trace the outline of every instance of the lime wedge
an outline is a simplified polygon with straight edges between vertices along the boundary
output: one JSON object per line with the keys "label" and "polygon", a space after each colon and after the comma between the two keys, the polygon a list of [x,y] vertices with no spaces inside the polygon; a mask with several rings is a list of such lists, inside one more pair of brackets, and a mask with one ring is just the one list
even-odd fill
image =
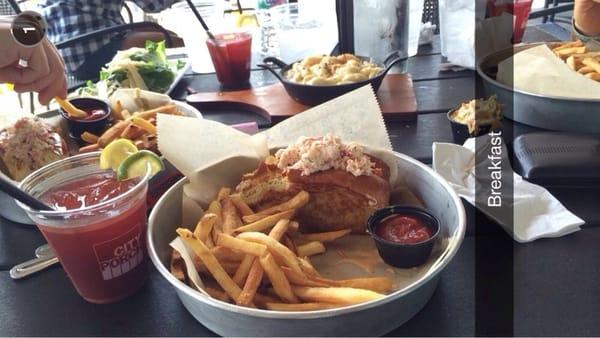
{"label": "lime wedge", "polygon": [[116,171],[119,167],[122,162],[130,155],[139,151],[137,148],[130,140],[126,139],[118,139],[113,141],[105,147],[102,151],[100,155],[100,165],[99,163],[101,169],[112,169]]}
{"label": "lime wedge", "polygon": [[145,175],[149,165],[151,170],[151,176],[164,169],[164,163],[157,154],[147,150],[142,150],[130,155],[122,161],[117,170],[117,176],[118,180],[124,180]]}
{"label": "lime wedge", "polygon": [[257,18],[255,14],[247,14],[245,13],[240,15],[237,11],[235,20],[236,22],[236,26],[239,27],[257,27],[259,26]]}

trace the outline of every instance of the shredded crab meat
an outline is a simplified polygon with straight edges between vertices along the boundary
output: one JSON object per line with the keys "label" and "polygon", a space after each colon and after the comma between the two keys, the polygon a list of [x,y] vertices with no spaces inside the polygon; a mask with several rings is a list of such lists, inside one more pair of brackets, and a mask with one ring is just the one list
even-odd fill
{"label": "shredded crab meat", "polygon": [[355,143],[344,144],[339,137],[328,134],[322,137],[301,137],[296,143],[278,151],[275,156],[277,160],[277,166],[285,172],[289,170],[300,170],[302,175],[309,175],[316,172],[332,169],[344,170],[356,176],[367,175],[373,175],[374,162],[364,152],[362,147]]}

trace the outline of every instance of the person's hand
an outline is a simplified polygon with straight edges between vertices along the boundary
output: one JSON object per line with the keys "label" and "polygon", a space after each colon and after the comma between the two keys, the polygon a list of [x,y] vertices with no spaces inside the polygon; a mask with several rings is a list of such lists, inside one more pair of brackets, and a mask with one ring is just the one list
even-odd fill
{"label": "person's hand", "polygon": [[575,0],[574,7],[573,17],[575,22],[576,28],[582,33],[588,36],[596,36],[600,35],[600,0]]}
{"label": "person's hand", "polygon": [[[23,92],[34,91],[39,93],[38,99],[41,104],[46,105],[53,97],[58,96],[65,99],[67,94],[64,62],[55,47],[45,38],[38,44],[32,47],[26,47],[19,44],[14,40],[8,28],[5,25],[0,28],[0,83],[13,83],[15,92]],[[23,60],[27,62],[27,67],[23,67],[19,66],[19,60]]]}

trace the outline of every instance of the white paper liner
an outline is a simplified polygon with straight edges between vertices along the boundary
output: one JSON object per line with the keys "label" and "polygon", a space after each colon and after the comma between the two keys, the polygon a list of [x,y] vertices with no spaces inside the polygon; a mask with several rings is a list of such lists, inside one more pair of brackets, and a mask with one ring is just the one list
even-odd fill
{"label": "white paper liner", "polygon": [[498,66],[497,80],[502,83],[513,86],[514,88],[540,95],[585,99],[598,99],[600,96],[600,82],[595,81],[584,76],[570,69],[568,65],[555,55],[547,45],[541,45],[524,50],[501,62]]}

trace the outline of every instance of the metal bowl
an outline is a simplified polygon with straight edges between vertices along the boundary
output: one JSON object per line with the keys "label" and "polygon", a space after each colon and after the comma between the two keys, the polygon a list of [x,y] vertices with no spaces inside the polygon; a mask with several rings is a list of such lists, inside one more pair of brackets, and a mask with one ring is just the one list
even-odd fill
{"label": "metal bowl", "polygon": [[[596,114],[600,109],[600,99],[581,99],[540,95],[517,89],[496,81],[497,66],[502,61],[521,51],[538,46],[545,43],[533,43],[531,44],[522,44],[492,53],[481,59],[477,67],[478,74],[483,78],[485,96],[496,94],[499,102],[504,103],[503,115],[511,120],[539,128],[561,131],[600,133],[600,114]],[[549,43],[551,48],[554,43]]]}
{"label": "metal bowl", "polygon": [[416,314],[428,301],[436,288],[441,272],[452,259],[458,250],[465,234],[465,212],[461,201],[447,182],[429,167],[405,155],[396,153],[398,169],[411,189],[424,203],[427,210],[441,221],[440,240],[444,239],[442,252],[428,271],[413,283],[378,300],[341,308],[317,311],[291,312],[269,311],[241,307],[210,298],[205,296],[173,277],[169,271],[169,262],[171,251],[169,244],[175,237],[175,230],[181,223],[181,209],[183,187],[187,182],[186,178],[180,181],[162,196],[149,216],[147,243],[150,257],[159,272],[173,287],[186,309],[202,324],[219,335],[230,336],[378,336],[394,330]]}
{"label": "metal bowl", "polygon": [[[366,80],[353,83],[336,85],[310,85],[293,82],[287,79],[286,74],[292,67],[294,63],[302,61],[300,60],[288,65],[283,61],[274,57],[268,57],[263,60],[264,64],[259,64],[258,66],[268,70],[276,76],[283,85],[287,93],[295,100],[303,104],[311,106],[319,104],[339,96],[368,84],[372,85],[374,91],[377,92],[387,72],[397,63],[405,60],[409,57],[402,57],[396,52],[391,54],[385,59],[382,70],[375,76]],[[362,56],[358,56],[361,60],[372,62],[371,58]],[[267,63],[272,63],[278,66],[281,70],[277,70]]]}

